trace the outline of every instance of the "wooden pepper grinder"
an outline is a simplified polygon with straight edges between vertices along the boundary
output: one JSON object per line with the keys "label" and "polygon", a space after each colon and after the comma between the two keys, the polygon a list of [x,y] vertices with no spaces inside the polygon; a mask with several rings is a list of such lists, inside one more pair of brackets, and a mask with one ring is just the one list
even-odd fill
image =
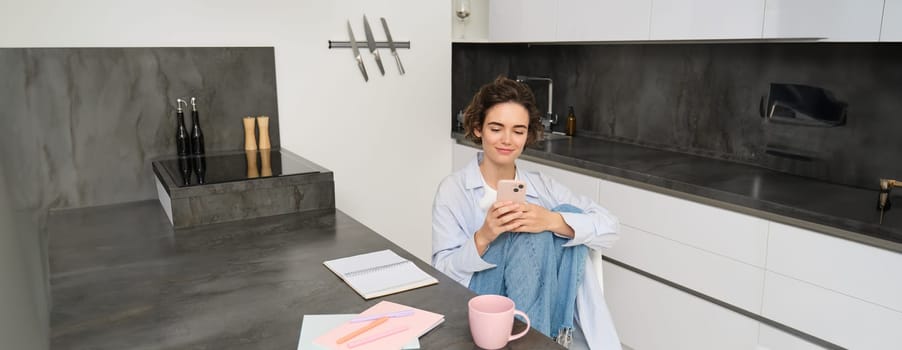
{"label": "wooden pepper grinder", "polygon": [[245,134],[245,151],[257,150],[257,144],[255,134],[255,129],[254,118],[249,116],[243,117],[243,122]]}
{"label": "wooden pepper grinder", "polygon": [[255,178],[260,177],[257,164],[257,150],[246,150],[246,164],[247,178]]}
{"label": "wooden pepper grinder", "polygon": [[259,149],[271,149],[268,125],[269,126],[269,116],[258,116],[257,119],[257,126],[259,130]]}
{"label": "wooden pepper grinder", "polygon": [[272,176],[271,157],[271,149],[260,149],[259,154],[260,152],[260,168],[261,166],[260,176],[265,177]]}

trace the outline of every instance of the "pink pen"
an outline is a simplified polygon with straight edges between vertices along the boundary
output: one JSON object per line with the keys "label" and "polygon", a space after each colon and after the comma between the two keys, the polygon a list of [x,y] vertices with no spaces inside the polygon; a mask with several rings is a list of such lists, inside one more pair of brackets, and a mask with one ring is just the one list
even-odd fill
{"label": "pink pen", "polygon": [[377,319],[384,317],[394,318],[399,317],[404,317],[413,315],[414,311],[411,309],[406,309],[404,310],[368,316],[364,316],[356,318],[349,321],[352,323],[356,323],[369,321]]}
{"label": "pink pen", "polygon": [[380,339],[386,337],[408,330],[410,328],[407,326],[401,326],[399,327],[393,328],[382,333],[372,335],[372,336],[349,342],[347,346],[348,348],[352,348],[366,344]]}

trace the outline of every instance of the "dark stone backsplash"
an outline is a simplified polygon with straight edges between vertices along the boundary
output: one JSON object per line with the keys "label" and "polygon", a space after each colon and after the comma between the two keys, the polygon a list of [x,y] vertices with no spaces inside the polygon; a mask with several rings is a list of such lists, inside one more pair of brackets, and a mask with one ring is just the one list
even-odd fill
{"label": "dark stone backsplash", "polygon": [[[453,80],[452,97],[453,115],[466,106],[479,86],[500,75],[511,77],[518,75],[542,76],[554,79],[554,111],[560,116],[555,131],[563,131],[568,106],[574,106],[578,135],[607,139],[751,164],[789,173],[852,186],[876,188],[878,177],[902,178],[902,45],[891,43],[753,43],[657,44],[552,45],[492,44],[454,44],[452,66]],[[767,95],[771,83],[803,84],[827,89],[839,100],[849,104],[846,125],[835,127],[800,126],[767,122],[760,116],[759,101]],[[532,83],[541,111],[546,111],[547,89],[542,83]]]}

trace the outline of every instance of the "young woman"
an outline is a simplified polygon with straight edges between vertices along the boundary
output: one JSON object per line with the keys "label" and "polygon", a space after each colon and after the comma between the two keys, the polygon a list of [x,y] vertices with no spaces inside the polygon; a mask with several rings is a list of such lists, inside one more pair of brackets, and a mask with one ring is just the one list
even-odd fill
{"label": "young woman", "polygon": [[[542,131],[534,96],[527,86],[502,76],[479,89],[465,113],[466,137],[482,146],[482,151],[468,165],[444,179],[437,190],[433,208],[433,266],[479,294],[501,294],[512,298],[518,307],[529,315],[534,328],[571,349],[621,349],[593,264],[587,258],[588,249],[608,247],[617,239],[618,219],[587,197],[575,194],[559,183],[541,173],[524,171],[515,165],[525,145],[536,141]],[[526,184],[527,204],[495,201],[498,180],[515,179]]]}

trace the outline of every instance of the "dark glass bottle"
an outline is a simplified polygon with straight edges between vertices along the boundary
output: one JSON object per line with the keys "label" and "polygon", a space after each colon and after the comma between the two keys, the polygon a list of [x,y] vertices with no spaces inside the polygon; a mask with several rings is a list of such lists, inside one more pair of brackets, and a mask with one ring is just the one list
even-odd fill
{"label": "dark glass bottle", "polygon": [[198,183],[202,185],[206,183],[205,177],[206,173],[206,163],[204,155],[199,155],[193,160],[195,168],[195,173],[197,177]]}
{"label": "dark glass bottle", "polygon": [[573,136],[575,133],[575,125],[576,123],[574,111],[572,106],[569,106],[568,115],[568,117],[566,123],[566,132],[565,132],[567,136]]}
{"label": "dark glass bottle", "polygon": [[189,186],[191,183],[191,174],[193,169],[193,165],[189,156],[181,156],[178,158],[178,162],[179,170],[181,175],[183,186]]}
{"label": "dark glass bottle", "polygon": [[177,155],[181,157],[187,155],[191,153],[189,147],[189,135],[186,127],[184,121],[184,113],[182,107],[183,103],[187,109],[187,103],[183,100],[179,98],[177,101],[177,130],[176,135],[177,151]]}
{"label": "dark glass bottle", "polygon": [[202,131],[199,122],[199,117],[198,112],[196,106],[196,98],[192,97],[191,100],[192,110],[191,112],[193,125],[191,135],[191,145],[192,151],[194,155],[202,155],[205,153],[203,132]]}

